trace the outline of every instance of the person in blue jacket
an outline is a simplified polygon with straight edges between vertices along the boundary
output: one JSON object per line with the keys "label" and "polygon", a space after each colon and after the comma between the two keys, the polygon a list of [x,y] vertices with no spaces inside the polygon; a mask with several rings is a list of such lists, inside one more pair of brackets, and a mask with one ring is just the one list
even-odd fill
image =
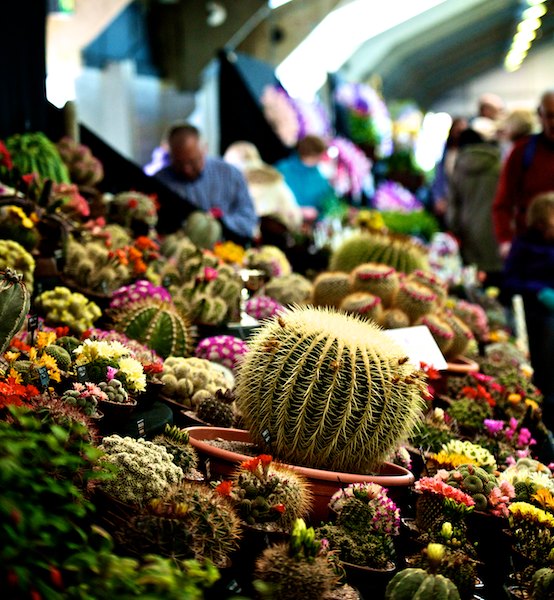
{"label": "person in blue jacket", "polygon": [[504,291],[511,295],[520,293],[524,302],[531,363],[534,370],[534,383],[544,395],[543,417],[546,425],[552,430],[554,423],[554,190],[536,196],[531,202],[527,214],[527,231],[514,239],[504,267]]}
{"label": "person in blue jacket", "polygon": [[[190,124],[175,125],[169,132],[168,137],[170,164],[153,175],[191,206],[197,209],[209,212],[220,220],[226,238],[241,243],[247,243],[253,239],[258,225],[258,217],[243,174],[236,168],[220,158],[207,156],[204,144],[202,143],[199,130]],[[173,215],[173,225],[179,226],[179,206],[174,206],[164,207],[169,215],[169,221]]]}
{"label": "person in blue jacket", "polygon": [[335,198],[334,190],[329,182],[320,171],[319,165],[327,149],[325,141],[317,135],[307,135],[299,140],[295,151],[289,157],[277,162],[274,166],[283,176],[287,184],[293,192],[300,207],[315,209],[318,215],[323,214]]}

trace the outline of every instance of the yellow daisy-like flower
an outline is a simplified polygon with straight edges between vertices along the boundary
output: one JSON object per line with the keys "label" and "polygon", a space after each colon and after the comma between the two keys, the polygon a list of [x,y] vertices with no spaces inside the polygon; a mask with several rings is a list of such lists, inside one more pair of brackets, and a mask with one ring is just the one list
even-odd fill
{"label": "yellow daisy-like flower", "polygon": [[44,366],[47,368],[50,379],[57,382],[61,382],[61,374],[59,369],[55,360],[51,355],[43,354],[40,359],[38,363],[39,366]]}
{"label": "yellow daisy-like flower", "polygon": [[532,497],[532,499],[537,501],[544,510],[554,511],[554,497],[548,489],[544,488],[540,488]]}
{"label": "yellow daisy-like flower", "polygon": [[20,352],[16,352],[8,351],[4,353],[4,355],[5,359],[9,362],[7,363],[12,363],[16,361],[19,357],[20,356]]}
{"label": "yellow daisy-like flower", "polygon": [[14,369],[15,368],[10,368],[8,375],[9,377],[14,379],[14,380],[17,384],[21,384],[23,380],[22,379],[21,374]]}
{"label": "yellow daisy-like flower", "polygon": [[35,362],[37,358],[37,350],[35,347],[31,347],[29,351],[29,359],[31,362]]}
{"label": "yellow daisy-like flower", "polygon": [[490,298],[497,298],[499,295],[500,291],[498,287],[491,286],[487,288],[486,287],[485,294]]}
{"label": "yellow daisy-like flower", "polygon": [[507,506],[511,516],[514,518],[536,523],[550,528],[554,528],[554,517],[547,512],[526,502],[515,502]]}
{"label": "yellow daisy-like flower", "polygon": [[470,457],[465,455],[452,453],[441,450],[439,453],[431,454],[429,458],[438,464],[439,468],[454,469],[463,464],[474,464],[478,466],[481,466],[479,462]]}
{"label": "yellow daisy-like flower", "polygon": [[518,404],[521,400],[522,398],[520,394],[516,393],[510,393],[507,399],[510,404]]}
{"label": "yellow daisy-like flower", "polygon": [[539,409],[539,406],[537,402],[531,399],[527,398],[525,400],[525,405],[532,408],[534,411]]}
{"label": "yellow daisy-like flower", "polygon": [[136,359],[129,357],[120,358],[119,365],[119,371],[124,374],[129,389],[133,391],[144,391],[146,388],[146,376],[142,364]]}
{"label": "yellow daisy-like flower", "polygon": [[36,335],[36,347],[39,349],[43,349],[47,346],[55,343],[57,338],[55,332],[38,331]]}

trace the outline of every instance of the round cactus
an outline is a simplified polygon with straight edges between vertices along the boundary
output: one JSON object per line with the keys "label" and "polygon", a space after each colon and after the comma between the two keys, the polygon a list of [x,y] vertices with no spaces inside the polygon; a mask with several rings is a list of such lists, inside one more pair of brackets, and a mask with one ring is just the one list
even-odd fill
{"label": "round cactus", "polygon": [[256,296],[249,299],[246,303],[245,309],[246,313],[257,320],[261,320],[272,317],[282,311],[284,307],[279,302],[268,296]]}
{"label": "round cactus", "polygon": [[226,367],[231,369],[235,369],[244,354],[248,351],[248,347],[247,343],[240,339],[229,335],[221,335],[205,338],[199,342],[195,350],[195,356],[204,359],[221,364]]}
{"label": "round cactus", "polygon": [[447,358],[454,358],[462,354],[467,348],[469,344],[474,338],[473,334],[469,328],[461,319],[447,311],[442,314],[443,318],[453,331],[454,337],[446,355]]}
{"label": "round cactus", "polygon": [[93,186],[101,181],[104,175],[103,167],[100,161],[94,157],[88,147],[77,143],[71,137],[64,137],[56,144],[59,154],[69,170],[71,181],[79,185],[86,186]]}
{"label": "round cactus", "polygon": [[345,273],[341,272],[325,272],[318,275],[314,281],[312,293],[312,302],[315,306],[332,307],[338,308],[343,299],[351,292],[349,276]]}
{"label": "round cactus", "polygon": [[307,302],[311,296],[313,286],[310,280],[296,273],[290,274],[272,278],[265,286],[265,293],[283,305],[300,304]]}
{"label": "round cactus", "polygon": [[30,292],[32,292],[34,280],[35,261],[33,257],[25,248],[15,241],[2,239],[0,242],[0,270],[11,269],[21,274],[24,282]]}
{"label": "round cactus", "polygon": [[165,447],[168,453],[172,455],[173,461],[177,466],[181,467],[185,476],[190,472],[197,467],[198,461],[198,456],[195,449],[190,445],[188,431],[166,424],[164,431],[153,439],[153,443]]}
{"label": "round cactus", "polygon": [[176,307],[169,303],[147,300],[143,300],[125,306],[115,311],[113,318],[114,322],[114,328],[129,337],[139,341],[147,346],[164,358],[170,356],[186,356],[190,354],[192,343],[192,336],[189,324],[187,320]]}
{"label": "round cactus", "polygon": [[545,567],[537,570],[532,577],[531,590],[531,596],[533,600],[548,600],[554,598],[554,570],[550,567]]}
{"label": "round cactus", "polygon": [[420,318],[416,323],[427,326],[442,353],[446,354],[453,342],[454,337],[454,333],[447,322],[446,322],[437,315],[427,314]]}
{"label": "round cactus", "polygon": [[44,353],[54,358],[59,369],[63,371],[69,371],[72,361],[71,357],[69,353],[66,349],[61,346],[54,344],[50,344],[44,349]]}
{"label": "round cactus", "polygon": [[355,268],[351,274],[351,286],[353,291],[364,291],[375,295],[381,298],[384,307],[390,306],[398,290],[400,281],[398,274],[394,268],[383,264],[375,263],[365,263]]}
{"label": "round cactus", "polygon": [[0,355],[4,352],[13,338],[22,327],[29,310],[30,300],[30,296],[26,286],[21,275],[8,268],[4,271],[0,271]]}
{"label": "round cactus", "polygon": [[359,317],[329,310],[307,307],[292,309],[269,321],[257,331],[249,342],[250,349],[239,368],[235,392],[239,411],[243,416],[254,442],[285,462],[345,471],[366,472],[376,468],[399,441],[408,436],[420,416],[425,388],[423,373],[411,366],[402,349],[375,325]]}
{"label": "round cactus", "polygon": [[436,305],[437,296],[431,289],[417,282],[411,281],[404,281],[401,284],[395,300],[395,307],[400,308],[409,318],[411,323],[413,323],[423,316],[432,311]]}
{"label": "round cactus", "polygon": [[156,286],[146,280],[140,280],[130,285],[122,286],[113,292],[110,304],[110,308],[119,308],[129,303],[148,298],[152,298],[164,302],[171,302],[171,296],[167,290],[161,286]]}
{"label": "round cactus", "polygon": [[408,316],[401,309],[397,308],[392,308],[387,310],[383,313],[381,321],[381,325],[386,329],[393,329],[407,327],[410,325],[410,320]]}
{"label": "round cactus", "polygon": [[407,279],[410,281],[415,281],[431,289],[437,295],[437,303],[440,307],[445,303],[448,292],[448,286],[446,282],[432,272],[419,269],[410,274]]}
{"label": "round cactus", "polygon": [[36,298],[35,303],[38,310],[44,313],[46,323],[52,326],[66,325],[73,331],[80,334],[90,328],[93,324],[101,315],[101,311],[97,304],[91,301],[81,293],[75,293],[63,286],[57,286],[52,290],[45,291]]}
{"label": "round cactus", "polygon": [[383,313],[382,306],[382,300],[378,296],[365,292],[355,292],[345,297],[342,301],[339,308],[345,312],[358,314],[368,319],[376,322],[380,322]]}
{"label": "round cactus", "polygon": [[194,211],[189,216],[186,221],[184,228],[185,235],[199,248],[212,249],[216,242],[220,240],[222,236],[222,227],[219,221],[209,213],[198,211]]}

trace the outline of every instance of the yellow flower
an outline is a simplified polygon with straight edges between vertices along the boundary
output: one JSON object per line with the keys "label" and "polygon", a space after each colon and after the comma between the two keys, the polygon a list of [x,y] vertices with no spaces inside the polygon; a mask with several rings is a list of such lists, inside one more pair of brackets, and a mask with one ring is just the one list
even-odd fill
{"label": "yellow flower", "polygon": [[38,363],[39,366],[44,366],[47,368],[50,379],[51,379],[57,382],[61,382],[61,376],[60,371],[55,360],[51,355],[43,354],[40,359]]}
{"label": "yellow flower", "polygon": [[525,405],[532,408],[534,411],[539,409],[539,406],[537,402],[531,399],[527,398],[525,400]]}
{"label": "yellow flower", "polygon": [[31,362],[35,362],[37,358],[37,350],[35,347],[31,347],[29,351],[29,359]]}
{"label": "yellow flower", "polygon": [[448,452],[442,449],[439,453],[431,454],[430,457],[440,467],[438,468],[454,469],[463,464],[474,464],[478,466],[481,466],[479,462],[469,456]]}
{"label": "yellow flower", "polygon": [[22,379],[21,374],[14,369],[15,368],[10,368],[8,376],[14,379],[17,384],[21,384],[23,380]]}
{"label": "yellow flower", "polygon": [[39,331],[36,338],[36,345],[38,349],[42,349],[49,345],[53,344],[56,340],[56,336],[55,332],[51,332]]}
{"label": "yellow flower", "polygon": [[491,287],[486,288],[485,292],[488,297],[493,299],[498,297],[499,293],[499,289],[498,287],[490,286]]}
{"label": "yellow flower", "polygon": [[534,372],[533,368],[528,363],[524,363],[520,365],[520,371],[523,375],[529,379],[531,379],[532,376]]}
{"label": "yellow flower", "polygon": [[536,523],[550,528],[554,528],[554,517],[545,511],[526,502],[514,502],[508,506],[508,510],[513,518],[519,520],[523,520]]}
{"label": "yellow flower", "polygon": [[18,352],[6,351],[4,355],[9,364],[10,363],[15,362],[20,355],[20,352]]}
{"label": "yellow flower", "polygon": [[144,372],[142,364],[136,359],[129,357],[120,358],[119,365],[119,369],[125,376],[128,387],[133,391],[144,391],[146,388],[146,376]]}
{"label": "yellow flower", "polygon": [[520,394],[515,393],[511,393],[508,397],[508,402],[511,404],[518,404],[521,400],[522,398]]}
{"label": "yellow flower", "polygon": [[532,499],[537,501],[541,506],[543,508],[547,510],[554,511],[554,497],[548,489],[544,488],[540,488],[532,497]]}

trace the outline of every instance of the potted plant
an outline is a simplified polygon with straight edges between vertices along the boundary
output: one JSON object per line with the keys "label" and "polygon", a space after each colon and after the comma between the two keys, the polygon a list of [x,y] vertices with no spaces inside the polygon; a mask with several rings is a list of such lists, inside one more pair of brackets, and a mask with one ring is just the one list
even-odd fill
{"label": "potted plant", "polygon": [[[345,484],[373,480],[388,487],[408,485],[414,481],[410,471],[384,461],[409,433],[420,418],[426,390],[424,373],[410,364],[401,349],[373,324],[358,317],[324,309],[298,307],[267,321],[249,343],[250,347],[238,370],[235,392],[237,405],[249,432],[228,430],[226,435],[242,441],[251,441],[258,447],[297,469],[311,480],[314,494],[313,516],[323,519],[328,515],[328,499]],[[221,430],[190,428],[189,432],[192,444],[206,457],[210,447],[204,440],[224,435]],[[223,449],[222,457],[232,461],[227,467],[246,458]],[[211,457],[211,467],[216,466]]]}

